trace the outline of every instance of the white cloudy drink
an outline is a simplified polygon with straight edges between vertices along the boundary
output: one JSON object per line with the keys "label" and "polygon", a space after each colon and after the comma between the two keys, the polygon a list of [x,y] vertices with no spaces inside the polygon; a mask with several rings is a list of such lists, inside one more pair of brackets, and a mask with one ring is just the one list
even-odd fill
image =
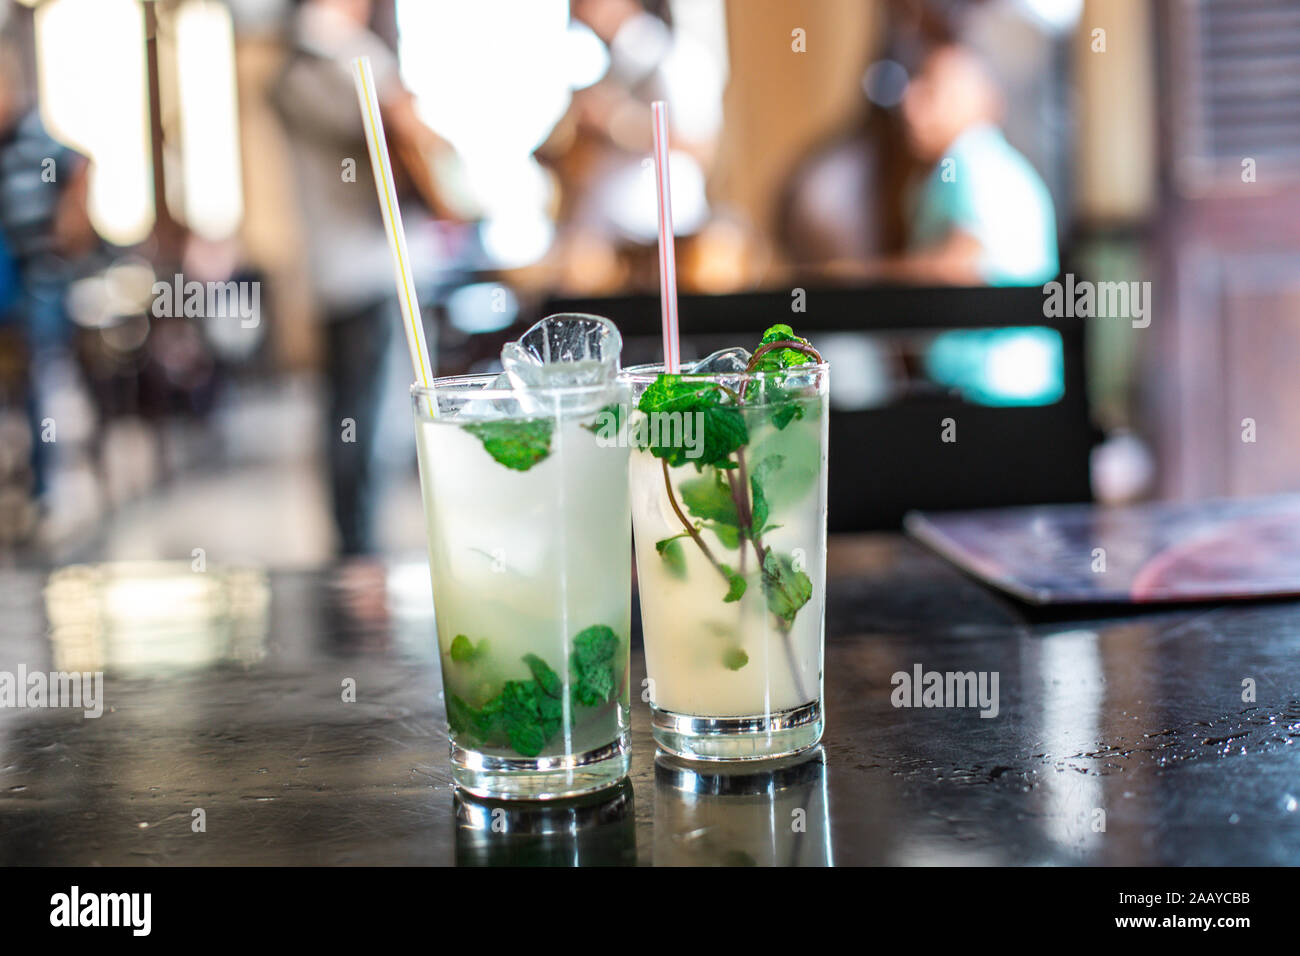
{"label": "white cloudy drink", "polygon": [[605,787],[626,775],[628,763],[631,542],[628,506],[628,448],[600,441],[594,424],[602,409],[618,402],[624,390],[616,383],[511,386],[505,375],[439,379],[431,389],[413,389],[418,453],[443,688],[455,783],[478,796],[540,798],[568,796]]}
{"label": "white cloudy drink", "polygon": [[[663,394],[662,407],[642,401],[629,431],[636,437],[638,420],[647,435],[654,406],[703,416],[705,439],[674,454],[643,439],[631,456],[631,498],[641,610],[655,739],[667,751],[697,759],[758,759],[796,752],[816,744],[821,732],[821,690],[825,600],[827,367],[810,364],[770,375],[681,376],[672,387],[708,386],[695,393]],[[638,368],[630,374],[638,401],[659,377]],[[709,431],[711,421],[735,437],[723,445]],[[694,408],[701,395],[708,404]]]}
{"label": "white cloudy drink", "polygon": [[[655,705],[682,714],[726,716],[752,715],[793,709],[816,698],[820,682],[824,584],[825,522],[825,468],[814,468],[799,476],[789,474],[788,497],[783,492],[774,500],[782,526],[763,535],[762,545],[788,555],[812,580],[813,596],[786,630],[769,610],[761,586],[749,587],[737,602],[719,600],[726,589],[702,551],[681,538],[681,565],[664,561],[654,544],[683,530],[667,496],[661,461],[639,450],[632,462],[632,497],[643,626],[646,634],[647,667]],[[804,455],[819,461],[825,420],[822,399],[814,399],[805,418],[780,432],[764,422],[761,410],[746,413],[756,450],[777,454]],[[758,566],[754,548],[728,550],[715,529],[705,527],[698,533],[717,555],[729,554],[737,571],[748,576]],[[669,474],[680,499],[680,482],[696,479],[689,469]]]}

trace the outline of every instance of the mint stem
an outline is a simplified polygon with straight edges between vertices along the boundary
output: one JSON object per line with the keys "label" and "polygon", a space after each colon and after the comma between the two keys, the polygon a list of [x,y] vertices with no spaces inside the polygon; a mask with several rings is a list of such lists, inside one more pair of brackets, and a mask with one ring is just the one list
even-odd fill
{"label": "mint stem", "polygon": [[[737,476],[733,477],[730,469],[724,469],[744,536],[750,541],[755,553],[761,580],[767,549],[762,545],[761,530],[753,528],[753,513],[744,450],[740,448],[736,450]],[[730,586],[730,578],[716,559],[698,531],[678,504],[671,482],[668,462],[664,458],[661,462],[668,501],[683,527],[713,566]],[[804,689],[793,646],[788,622],[775,615],[795,688],[800,702],[806,702],[809,698]],[[790,348],[811,356],[820,364],[823,360],[819,352],[809,345],[789,340],[781,340],[762,346],[752,356],[745,373],[751,372],[757,360],[764,354],[778,348]],[[718,385],[732,397],[737,407],[743,405],[743,397],[724,385]],[[740,575],[745,573],[745,551],[743,541],[740,548]]]}
{"label": "mint stem", "polygon": [[[746,535],[754,549],[761,579],[767,549],[762,545],[761,530],[753,527],[753,512],[743,448],[736,451],[738,480],[730,475],[730,469],[726,470],[727,476],[740,520],[748,531]],[[778,629],[782,635],[782,640],[795,689],[801,701],[809,699],[804,689],[795,655],[788,622],[774,614]],[[741,544],[741,570],[743,575],[745,550]]]}
{"label": "mint stem", "polygon": [[811,357],[819,364],[823,364],[824,360],[819,352],[809,344],[788,340],[779,340],[760,346],[752,355],[746,369],[746,375],[753,372],[759,359],[766,353],[779,349],[789,349],[798,351]]}
{"label": "mint stem", "polygon": [[667,460],[661,460],[667,497],[673,510],[681,522],[684,528],[718,572],[723,576],[724,580],[729,580],[726,574],[691,521],[687,517],[679,505],[672,487],[670,478],[669,467]]}

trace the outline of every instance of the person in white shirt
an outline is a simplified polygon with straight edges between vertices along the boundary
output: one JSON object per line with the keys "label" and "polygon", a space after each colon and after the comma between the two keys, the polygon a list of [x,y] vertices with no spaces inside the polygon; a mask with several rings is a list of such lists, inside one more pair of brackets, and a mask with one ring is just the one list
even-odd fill
{"label": "person in white shirt", "polygon": [[[354,56],[370,57],[386,133],[399,175],[411,183],[425,207],[443,218],[449,218],[430,173],[428,156],[448,146],[416,117],[411,96],[401,83],[395,54],[368,26],[371,0],[305,0],[295,13],[292,52],[273,92],[273,100],[289,138],[307,249],[310,281],[324,333],[324,371],[327,390],[325,436],[333,511],[343,554],[363,554],[373,549],[374,455],[385,353],[399,318],[390,254],[369,159],[351,68]],[[428,211],[404,202],[402,212],[418,286],[433,280],[440,253],[428,241]]]}

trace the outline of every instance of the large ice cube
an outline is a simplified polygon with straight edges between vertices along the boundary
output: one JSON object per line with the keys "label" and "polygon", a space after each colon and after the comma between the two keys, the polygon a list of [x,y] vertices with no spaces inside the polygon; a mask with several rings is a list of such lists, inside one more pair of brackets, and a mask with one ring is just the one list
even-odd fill
{"label": "large ice cube", "polygon": [[506,344],[502,349],[501,357],[503,369],[517,387],[597,384],[614,377],[618,371],[622,340],[617,328],[609,320],[593,315],[562,314],[547,317],[536,323],[517,340]]}
{"label": "large ice cube", "polygon": [[717,351],[695,363],[689,371],[698,374],[720,374],[727,375],[744,373],[752,356],[749,350],[742,347],[734,347]]}
{"label": "large ice cube", "polygon": [[[518,340],[506,343],[501,350],[502,386],[519,389],[609,385],[611,389],[618,371],[622,342],[620,333],[611,321],[594,315],[560,314],[546,317],[529,328]],[[600,408],[609,400],[603,389],[580,394],[563,396],[558,400],[520,396],[521,403],[532,413],[544,413],[558,407],[567,412],[583,412]]]}

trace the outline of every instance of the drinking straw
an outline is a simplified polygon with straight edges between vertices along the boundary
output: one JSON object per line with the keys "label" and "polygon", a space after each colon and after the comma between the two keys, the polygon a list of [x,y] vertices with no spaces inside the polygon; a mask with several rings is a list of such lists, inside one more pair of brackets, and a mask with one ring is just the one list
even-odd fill
{"label": "drinking straw", "polygon": [[669,171],[669,149],[666,102],[656,100],[652,105],[654,156],[658,197],[659,253],[659,268],[665,371],[679,373],[680,361],[674,242],[671,207]]}
{"label": "drinking straw", "polygon": [[[417,384],[428,387],[432,379],[432,368],[426,344],[413,274],[393,178],[391,160],[387,147],[370,58],[363,56],[352,61],[356,89],[364,123],[366,139],[383,220],[391,252],[408,347]],[[437,403],[429,400],[430,415],[437,417]]]}

